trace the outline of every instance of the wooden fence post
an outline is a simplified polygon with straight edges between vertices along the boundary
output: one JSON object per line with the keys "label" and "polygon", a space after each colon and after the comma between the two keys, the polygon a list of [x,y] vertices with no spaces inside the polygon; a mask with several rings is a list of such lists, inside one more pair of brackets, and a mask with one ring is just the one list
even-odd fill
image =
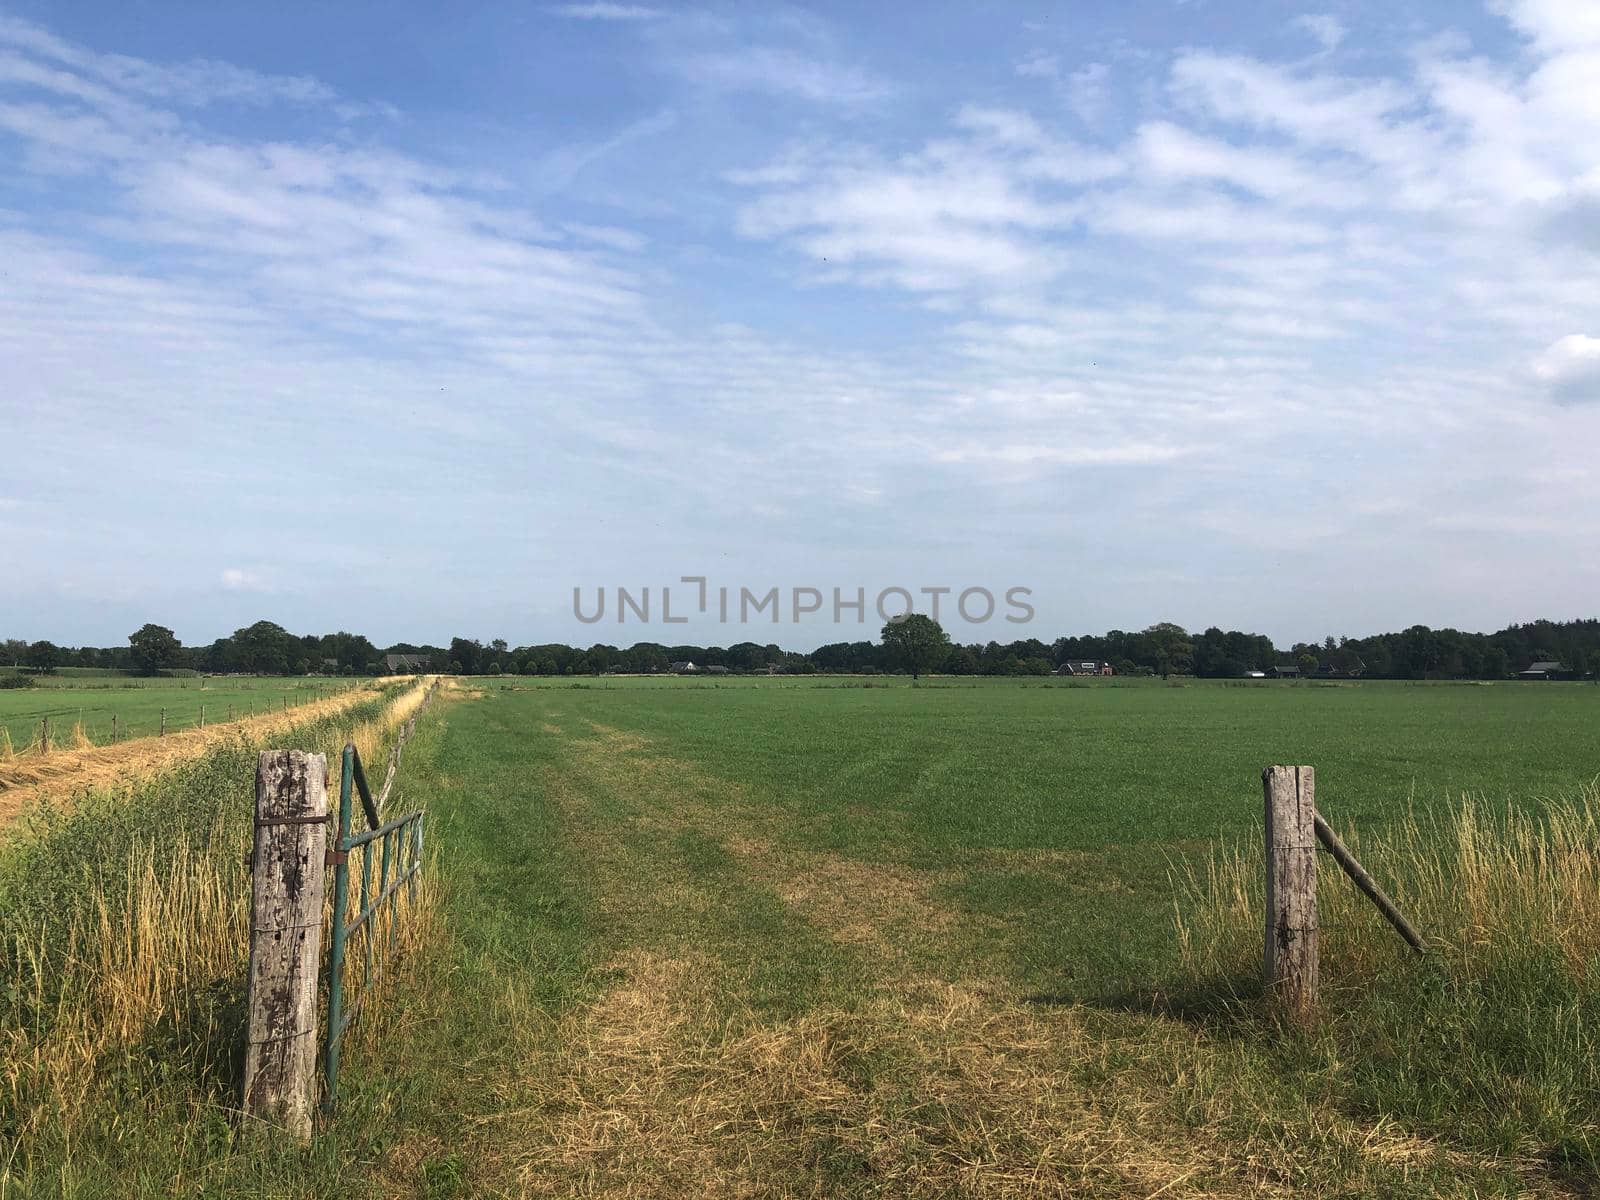
{"label": "wooden fence post", "polygon": [[160,731],[159,736],[164,737],[166,730],[166,714],[164,706],[160,713]]}
{"label": "wooden fence post", "polygon": [[248,1026],[242,1103],[246,1114],[282,1125],[302,1140],[310,1137],[316,1104],[317,990],[320,965],[328,810],[325,755],[297,751],[265,751],[259,755],[256,783],[256,815],[252,870],[251,938],[248,983]]}
{"label": "wooden fence post", "polygon": [[1264,983],[1269,995],[1279,1002],[1292,1019],[1305,1024],[1315,1016],[1318,979],[1318,941],[1314,769],[1309,766],[1268,766],[1263,773],[1265,810],[1266,882],[1266,907]]}

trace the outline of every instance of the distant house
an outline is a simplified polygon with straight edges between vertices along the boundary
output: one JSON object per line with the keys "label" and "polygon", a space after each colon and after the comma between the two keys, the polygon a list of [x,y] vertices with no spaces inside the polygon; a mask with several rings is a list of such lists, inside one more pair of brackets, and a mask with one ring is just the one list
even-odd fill
{"label": "distant house", "polygon": [[1259,670],[1248,670],[1244,673],[1244,677],[1249,678],[1266,678],[1266,672]]}
{"label": "distant house", "polygon": [[1519,673],[1518,677],[1522,679],[1539,680],[1548,680],[1564,678],[1570,674],[1569,670],[1563,663],[1555,661],[1542,661],[1532,663],[1527,669]]}
{"label": "distant house", "polygon": [[677,674],[698,673],[699,669],[692,661],[683,661],[669,663],[669,670]]}
{"label": "distant house", "polygon": [[1064,662],[1056,669],[1055,674],[1059,676],[1110,676],[1114,674],[1113,666],[1108,662],[1085,660],[1070,660]]}
{"label": "distant house", "polygon": [[412,654],[386,654],[384,660],[386,670],[389,674],[412,673],[423,673],[431,670],[431,657]]}
{"label": "distant house", "polygon": [[715,675],[726,675],[730,673],[729,668],[725,666],[717,665],[712,665],[704,668],[704,673]]}
{"label": "distant house", "polygon": [[1267,668],[1266,675],[1271,678],[1297,678],[1301,675],[1298,665],[1290,664],[1282,664]]}

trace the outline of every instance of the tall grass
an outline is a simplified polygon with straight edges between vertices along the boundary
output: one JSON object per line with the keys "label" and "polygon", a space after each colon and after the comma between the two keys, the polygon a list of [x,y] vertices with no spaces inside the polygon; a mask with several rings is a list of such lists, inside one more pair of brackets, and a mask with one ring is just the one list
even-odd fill
{"label": "tall grass", "polygon": [[[1420,1129],[1592,1178],[1600,1171],[1600,853],[1600,783],[1528,810],[1500,807],[1468,798],[1440,816],[1409,815],[1346,840],[1431,942],[1428,956],[1416,957],[1327,857],[1318,863],[1323,1023],[1305,1039],[1286,1039],[1283,1051],[1358,1111],[1404,1120]],[[1178,991],[1210,1018],[1225,1023],[1257,1021],[1263,934],[1263,851],[1255,842],[1219,853],[1206,868],[1176,873],[1183,980]]]}
{"label": "tall grass", "polygon": [[[67,809],[38,806],[0,853],[0,1148],[0,1186],[38,1176],[87,1156],[103,1165],[141,1141],[148,1152],[151,1122],[172,1131],[205,1116],[214,1122],[235,1103],[242,1046],[254,768],[259,745],[242,734],[168,773],[110,792],[88,793]],[[420,702],[421,687],[383,695],[296,729],[296,744],[326,751],[337,779],[337,748],[349,737],[366,759],[380,761],[393,730]],[[232,1136],[224,1114],[217,1136]],[[430,903],[431,883],[418,896]]]}

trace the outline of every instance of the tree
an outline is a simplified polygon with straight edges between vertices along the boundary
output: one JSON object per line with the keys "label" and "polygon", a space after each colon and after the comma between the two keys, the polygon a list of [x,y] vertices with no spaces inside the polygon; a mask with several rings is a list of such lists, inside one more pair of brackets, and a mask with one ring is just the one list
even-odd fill
{"label": "tree", "polygon": [[40,640],[29,645],[25,658],[27,665],[42,674],[52,674],[61,663],[62,653],[60,648],[48,641]]}
{"label": "tree", "polygon": [[160,671],[177,666],[181,660],[182,647],[172,630],[152,623],[147,623],[129,637],[130,651],[135,670],[144,675],[157,675]]}
{"label": "tree", "polygon": [[909,614],[897,620],[892,620],[884,626],[881,636],[886,656],[890,664],[912,672],[914,679],[940,665],[951,650],[950,636],[934,621],[924,614]]}
{"label": "tree", "polygon": [[288,675],[291,670],[296,640],[282,627],[270,621],[258,621],[250,626],[236,631],[231,638],[234,663],[233,668],[250,674],[273,675]]}
{"label": "tree", "polygon": [[1506,652],[1498,646],[1490,645],[1485,650],[1480,661],[1479,677],[1488,680],[1503,679],[1511,673],[1511,664]]}
{"label": "tree", "polygon": [[478,640],[455,637],[450,642],[449,655],[454,673],[461,674],[477,674],[479,669],[479,658],[482,647]]}
{"label": "tree", "polygon": [[[341,631],[316,639],[314,656],[316,660],[335,659],[340,670],[346,673],[365,669],[378,655],[377,649],[365,636]],[[398,651],[405,654],[410,651]]]}

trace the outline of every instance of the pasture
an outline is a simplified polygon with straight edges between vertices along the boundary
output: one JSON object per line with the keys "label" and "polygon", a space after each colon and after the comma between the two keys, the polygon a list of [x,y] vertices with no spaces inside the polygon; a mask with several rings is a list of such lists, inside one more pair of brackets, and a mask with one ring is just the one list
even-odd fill
{"label": "pasture", "polygon": [[362,681],[322,677],[210,677],[196,676],[145,678],[114,673],[75,673],[38,677],[33,688],[0,689],[0,727],[18,752],[38,738],[43,720],[48,718],[52,745],[71,747],[75,727],[80,726],[87,740],[99,745],[111,739],[113,715],[117,716],[118,740],[158,734],[164,709],[169,733],[198,726],[202,704],[208,725],[246,717],[328,696]]}
{"label": "pasture", "polygon": [[[913,688],[907,680],[679,680],[488,684],[488,699],[527,716],[527,727],[484,739],[485,753],[498,741],[590,739],[592,724],[654,748],[661,774],[713,780],[712,790],[781,821],[786,844],[861,861],[942,870],[941,890],[964,909],[1003,921],[1012,959],[1028,983],[1079,993],[1110,993],[1151,979],[1174,954],[1168,867],[1257,832],[1261,820],[1260,769],[1269,762],[1305,762],[1318,767],[1319,805],[1332,821],[1370,829],[1409,810],[1446,810],[1468,796],[1532,806],[1600,778],[1600,688],[1585,685],[1225,684],[1215,682],[944,680]],[[1074,864],[1064,887],[1060,865]]]}
{"label": "pasture", "polygon": [[[439,1185],[462,1195],[1577,1195],[1594,1183],[1600,1075],[1584,1048],[1597,1027],[1595,988],[1561,967],[1503,957],[1490,978],[1467,971],[1442,987],[1438,967],[1412,961],[1370,909],[1334,902],[1324,937],[1333,1019],[1310,1039],[1275,1029],[1255,1008],[1260,898],[1231,929],[1206,881],[1213,865],[1227,884],[1230,847],[1259,839],[1261,765],[1275,760],[1316,763],[1325,810],[1377,842],[1458,812],[1465,795],[1536,814],[1593,781],[1600,688],[1489,687],[968,684],[861,686],[862,681],[612,682],[489,685],[483,699],[458,707],[419,766],[436,814],[452,965],[473,995],[500,997],[482,1009],[435,1009],[454,1044],[488,1045],[448,1087],[456,1115],[428,1127],[435,1154],[385,1182],[393,1190]],[[1185,931],[1219,939],[1184,954]]]}
{"label": "pasture", "polygon": [[[16,1195],[599,1196],[1580,1196],[1600,1182],[1600,1069],[1588,1048],[1600,1031],[1594,926],[1598,688],[1582,685],[1225,684],[1111,680],[615,679],[462,681],[429,713],[405,762],[405,794],[428,808],[434,897],[407,966],[343,1068],[340,1113],[307,1155],[255,1138],[228,1119],[238,963],[222,952],[199,988],[211,1024],[176,1037],[162,1020],[96,1061],[108,1095],[64,1118],[42,1103],[10,1169]],[[1323,940],[1329,1018],[1311,1034],[1277,1027],[1259,1004],[1259,870],[1247,857],[1260,835],[1260,767],[1273,761],[1315,764],[1319,802],[1430,931],[1457,939],[1441,960],[1413,960],[1363,904],[1330,902]],[[1465,819],[1486,846],[1523,814],[1568,813],[1556,854],[1529,852],[1561,882],[1523,877],[1544,907],[1515,929],[1485,858],[1427,888],[1384,845],[1448,849],[1466,796],[1480,799]],[[236,879],[249,780],[239,779],[207,851]],[[0,865],[20,890],[55,855],[50,825]],[[1497,900],[1450,924],[1456,895]],[[173,788],[141,803],[153,806],[194,805]],[[1570,917],[1556,945],[1541,924]],[[1328,873],[1330,900],[1350,890]]]}

